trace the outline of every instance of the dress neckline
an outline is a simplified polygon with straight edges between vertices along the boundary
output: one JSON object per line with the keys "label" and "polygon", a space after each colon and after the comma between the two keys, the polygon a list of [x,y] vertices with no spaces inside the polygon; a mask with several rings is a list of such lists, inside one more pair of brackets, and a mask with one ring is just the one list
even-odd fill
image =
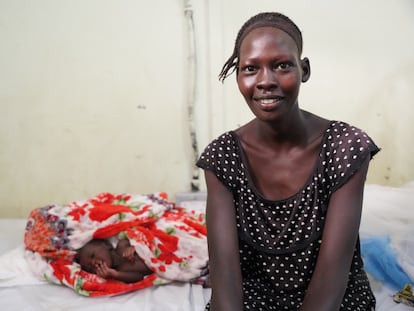
{"label": "dress neckline", "polygon": [[322,139],[319,147],[319,151],[315,160],[313,167],[309,176],[305,180],[304,184],[293,194],[285,198],[275,200],[267,199],[258,189],[252,177],[250,167],[247,156],[243,147],[240,139],[234,129],[228,132],[234,139],[238,148],[240,149],[241,159],[243,165],[245,169],[246,174],[249,184],[253,191],[255,195],[263,201],[270,203],[274,203],[287,202],[297,198],[312,181],[319,166],[321,157],[321,154],[326,142],[328,136],[332,127],[337,121],[330,120],[325,130],[324,130]]}

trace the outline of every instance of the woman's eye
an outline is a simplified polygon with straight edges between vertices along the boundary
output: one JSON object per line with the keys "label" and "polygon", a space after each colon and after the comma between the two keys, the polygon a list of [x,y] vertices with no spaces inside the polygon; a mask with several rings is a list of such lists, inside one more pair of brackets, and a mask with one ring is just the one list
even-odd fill
{"label": "woman's eye", "polygon": [[286,70],[290,68],[291,66],[292,65],[288,62],[283,62],[276,65],[277,69]]}
{"label": "woman's eye", "polygon": [[256,69],[255,68],[254,66],[248,66],[250,65],[243,67],[243,71],[246,72],[252,72]]}

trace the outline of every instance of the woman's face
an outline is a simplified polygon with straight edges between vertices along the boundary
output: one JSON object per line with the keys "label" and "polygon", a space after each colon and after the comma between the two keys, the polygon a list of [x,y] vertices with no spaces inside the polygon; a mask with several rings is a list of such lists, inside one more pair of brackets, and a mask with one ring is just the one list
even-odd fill
{"label": "woman's face", "polygon": [[99,244],[89,244],[83,247],[80,253],[79,258],[79,262],[83,270],[92,273],[96,273],[96,267],[97,263],[101,262],[105,262],[108,267],[112,267],[112,260],[111,251],[109,247],[103,243]]}
{"label": "woman's face", "polygon": [[297,99],[299,92],[301,82],[305,82],[309,76],[309,64],[307,58],[301,61],[298,53],[298,49],[294,41],[288,34],[281,30],[273,27],[261,27],[252,30],[246,36],[241,43],[237,76],[237,82],[240,91],[252,111],[258,119],[265,121],[273,121],[289,114],[293,109],[297,109]]}

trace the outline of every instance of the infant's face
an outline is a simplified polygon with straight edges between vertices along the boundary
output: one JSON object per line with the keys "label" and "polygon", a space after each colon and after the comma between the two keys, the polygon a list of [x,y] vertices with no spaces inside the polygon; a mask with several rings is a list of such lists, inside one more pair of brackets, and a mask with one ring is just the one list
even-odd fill
{"label": "infant's face", "polygon": [[105,262],[108,267],[112,267],[112,261],[111,250],[107,246],[103,245],[98,245],[90,244],[92,245],[87,245],[81,250],[79,258],[79,262],[83,270],[92,273],[96,273],[96,265],[101,262]]}

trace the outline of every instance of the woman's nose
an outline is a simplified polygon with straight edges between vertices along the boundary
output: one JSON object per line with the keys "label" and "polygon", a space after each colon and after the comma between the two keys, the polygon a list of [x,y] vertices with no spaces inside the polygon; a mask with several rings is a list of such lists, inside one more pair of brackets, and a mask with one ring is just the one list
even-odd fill
{"label": "woman's nose", "polygon": [[269,68],[266,68],[261,70],[260,74],[258,76],[258,81],[257,86],[258,88],[268,90],[266,89],[271,89],[276,88],[278,84],[276,74],[274,71]]}

